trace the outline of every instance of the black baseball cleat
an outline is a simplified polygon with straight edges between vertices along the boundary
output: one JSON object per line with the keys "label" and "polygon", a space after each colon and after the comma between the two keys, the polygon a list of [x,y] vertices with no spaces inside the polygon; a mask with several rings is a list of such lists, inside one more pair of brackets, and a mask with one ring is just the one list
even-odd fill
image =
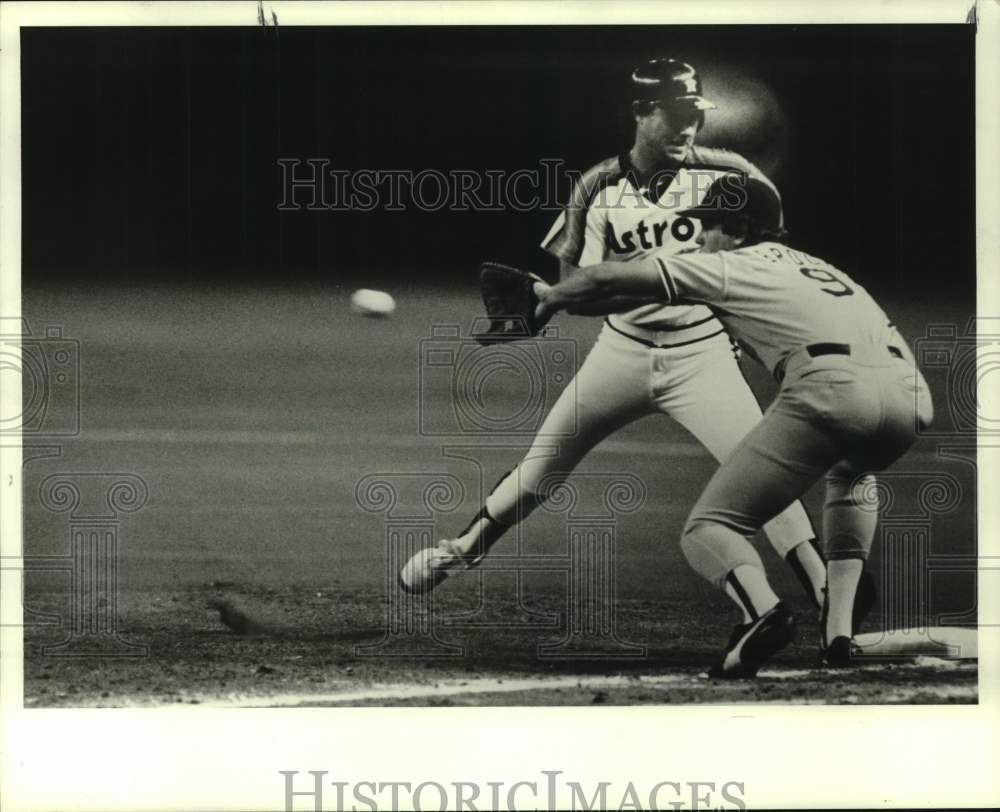
{"label": "black baseball cleat", "polygon": [[819,660],[820,666],[828,668],[848,668],[857,663],[858,656],[860,649],[851,637],[843,636],[837,636],[825,649],[821,649]]}
{"label": "black baseball cleat", "polygon": [[785,603],[779,602],[770,610],[749,624],[741,624],[736,626],[725,651],[719,661],[709,669],[708,676],[714,679],[736,679],[753,678],[764,663],[793,640],[796,634],[796,618]]}

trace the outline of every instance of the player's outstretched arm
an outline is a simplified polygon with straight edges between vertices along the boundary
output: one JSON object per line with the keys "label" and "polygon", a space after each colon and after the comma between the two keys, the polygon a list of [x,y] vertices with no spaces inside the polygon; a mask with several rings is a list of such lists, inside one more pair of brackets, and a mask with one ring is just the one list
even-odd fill
{"label": "player's outstretched arm", "polygon": [[627,263],[615,262],[604,262],[579,269],[554,286],[536,282],[534,289],[540,300],[536,313],[540,316],[549,316],[561,310],[577,311],[581,306],[598,305],[614,305],[617,299],[624,297],[642,302],[659,301],[665,299],[660,273],[654,260],[649,259],[641,261]]}
{"label": "player's outstretched arm", "polygon": [[570,315],[577,316],[604,316],[614,314],[626,313],[641,306],[651,304],[662,304],[661,300],[645,297],[615,296],[605,300],[585,303],[577,303],[566,307],[565,312]]}
{"label": "player's outstretched arm", "polygon": [[[601,301],[578,303],[567,307],[566,312],[571,315],[584,316],[602,316],[617,313],[627,312],[643,305],[655,303],[656,299],[645,297],[623,296],[614,296]],[[560,280],[565,280],[581,270],[576,266],[561,259],[560,264]]]}

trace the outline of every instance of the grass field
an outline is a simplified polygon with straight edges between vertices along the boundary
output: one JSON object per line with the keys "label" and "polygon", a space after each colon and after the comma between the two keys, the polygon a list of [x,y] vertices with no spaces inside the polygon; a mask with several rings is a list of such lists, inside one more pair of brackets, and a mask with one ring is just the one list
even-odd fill
{"label": "grass field", "polygon": [[[387,531],[395,518],[363,509],[355,489],[366,475],[438,475],[460,483],[460,498],[417,524],[432,535],[454,534],[477,508],[484,488],[515,463],[530,437],[428,436],[419,426],[450,407],[441,377],[421,376],[421,348],[433,325],[464,325],[479,308],[475,292],[416,287],[394,290],[401,308],[392,320],[368,320],[349,313],[346,289],[124,287],[27,287],[22,310],[36,336],[53,324],[80,343],[80,434],[60,440],[26,440],[25,445],[60,445],[60,453],[25,465],[25,555],[30,558],[67,556],[71,528],[102,511],[81,506],[75,516],[42,505],[39,488],[52,475],[134,474],[149,490],[142,508],[113,518],[118,541],[117,603],[110,606],[121,639],[146,648],[144,656],[62,656],[42,650],[71,635],[69,572],[37,572],[26,575],[25,702],[30,706],[384,704],[622,704],[732,702],[976,702],[976,663],[931,659],[868,665],[846,674],[814,670],[816,624],[793,577],[765,543],[758,544],[777,589],[800,610],[800,637],[753,683],[718,685],[700,676],[727,638],[735,616],[730,604],[687,569],[676,540],[686,515],[715,462],[680,427],[663,417],[644,418],[599,446],[579,469],[582,474],[638,476],[648,494],[640,509],[615,519],[616,643],[586,657],[555,657],[550,649],[567,635],[567,576],[557,563],[568,549],[565,517],[539,510],[499,552],[505,568],[453,580],[440,588],[416,626],[433,634],[401,634],[384,643],[388,616],[399,606],[387,561]],[[975,468],[959,459],[939,457],[937,445],[927,438],[893,471],[927,477],[942,472],[959,485],[958,503],[929,520],[924,552],[933,558],[975,556]],[[972,567],[930,573],[909,613],[975,625]],[[516,412],[524,380],[496,378],[485,386],[486,405],[502,415]],[[884,303],[910,338],[921,335],[929,321],[921,306]],[[560,336],[585,353],[599,327],[597,320],[563,319]],[[915,493],[901,488],[892,510],[920,519]],[[934,302],[933,322],[966,322],[961,309]],[[213,600],[245,616],[225,625]],[[888,602],[867,624],[877,630],[885,613],[901,614]],[[763,398],[773,391],[765,376],[750,372]],[[814,488],[806,505],[818,520],[819,493]],[[515,552],[535,562],[518,575]],[[881,578],[884,556],[878,548],[872,571]],[[38,625],[45,611],[60,625]]]}

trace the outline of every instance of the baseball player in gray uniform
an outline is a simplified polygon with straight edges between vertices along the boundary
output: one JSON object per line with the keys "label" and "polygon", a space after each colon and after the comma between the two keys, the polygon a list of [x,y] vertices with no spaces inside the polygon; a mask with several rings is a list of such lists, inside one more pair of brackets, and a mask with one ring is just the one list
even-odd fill
{"label": "baseball player in gray uniform", "polygon": [[754,178],[736,175],[714,183],[701,203],[681,213],[701,219],[700,252],[681,255],[661,251],[634,263],[606,262],[585,268],[553,287],[538,282],[539,314],[623,296],[655,297],[665,303],[699,302],[709,306],[730,332],[780,381],[780,391],[761,420],[736,446],[715,473],[690,514],[682,534],[682,549],[693,568],[716,586],[722,586],[751,620],[737,626],[724,654],[709,673],[721,677],[754,676],[762,663],[791,640],[795,630],[793,614],[771,589],[759,557],[747,539],[826,474],[823,532],[829,574],[822,623],[822,661],[829,666],[849,665],[853,651],[851,610],[862,566],[871,549],[877,517],[871,501],[876,493],[872,474],[898,460],[933,417],[929,391],[904,340],[872,297],[846,274],[825,261],[783,245],[780,201],[770,186]]}
{"label": "baseball player in gray uniform", "polygon": [[[680,422],[717,460],[725,459],[761,417],[761,410],[740,369],[734,346],[716,315],[702,304],[649,302],[649,298],[622,296],[592,312],[609,315],[594,347],[541,426],[533,445],[520,464],[497,484],[480,511],[461,534],[417,553],[399,572],[402,589],[424,593],[449,576],[476,565],[509,527],[526,517],[539,503],[538,484],[544,479],[549,484],[568,474],[595,445],[618,429],[645,415],[662,412]],[[693,144],[707,110],[716,107],[702,95],[701,81],[691,65],[671,59],[656,59],[637,68],[631,75],[635,139],[631,150],[602,162],[584,174],[542,246],[559,259],[563,276],[607,259],[636,264],[653,255],[670,256],[694,249],[701,227],[698,219],[684,212],[699,202],[713,180],[739,170],[774,188],[758,169],[736,153]],[[775,549],[791,566],[811,598],[819,607],[826,575],[809,518],[799,502],[792,503],[763,528]],[[587,315],[589,306],[581,305],[572,312]]]}

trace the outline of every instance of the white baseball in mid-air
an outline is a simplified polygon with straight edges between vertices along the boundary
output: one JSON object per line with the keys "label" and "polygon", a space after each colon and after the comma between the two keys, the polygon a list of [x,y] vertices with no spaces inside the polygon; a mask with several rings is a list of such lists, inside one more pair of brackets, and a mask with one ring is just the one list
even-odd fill
{"label": "white baseball in mid-air", "polygon": [[351,308],[353,312],[372,317],[386,317],[395,311],[396,307],[395,301],[391,295],[383,291],[368,289],[358,289],[350,297]]}

